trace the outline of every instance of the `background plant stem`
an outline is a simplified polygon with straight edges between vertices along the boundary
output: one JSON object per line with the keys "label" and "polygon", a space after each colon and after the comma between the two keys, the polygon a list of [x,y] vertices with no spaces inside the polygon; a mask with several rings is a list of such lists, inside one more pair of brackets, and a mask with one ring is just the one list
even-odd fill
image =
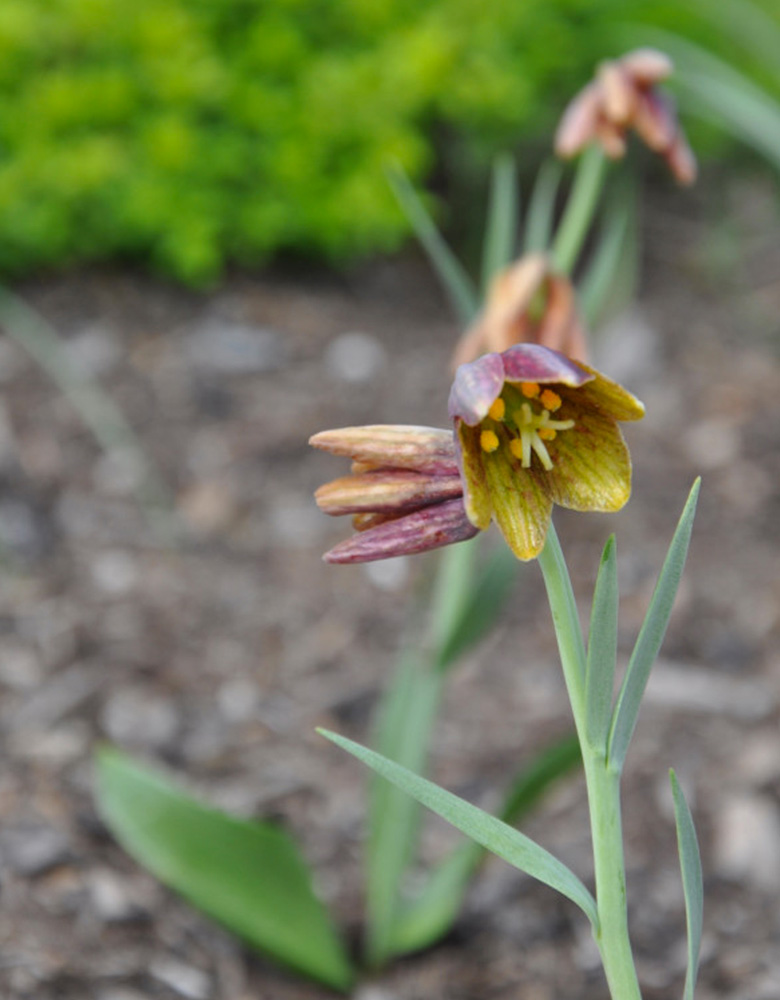
{"label": "background plant stem", "polygon": [[593,144],[582,155],[579,161],[573,185],[567,201],[563,216],[557,230],[552,249],[552,257],[555,268],[561,273],[569,274],[574,267],[590,228],[601,193],[606,170],[606,157],[599,146]]}

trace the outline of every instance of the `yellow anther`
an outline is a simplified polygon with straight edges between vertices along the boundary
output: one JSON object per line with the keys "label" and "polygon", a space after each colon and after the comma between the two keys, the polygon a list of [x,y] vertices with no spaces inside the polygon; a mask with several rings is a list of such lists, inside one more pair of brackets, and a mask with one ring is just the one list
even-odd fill
{"label": "yellow anther", "polygon": [[480,443],[481,447],[485,452],[490,453],[496,451],[499,446],[499,439],[495,432],[491,430],[483,430],[480,435]]}
{"label": "yellow anther", "polygon": [[548,427],[542,426],[538,428],[537,433],[540,439],[547,441],[551,441],[555,439],[557,435],[557,433],[555,429]]}
{"label": "yellow anther", "polygon": [[557,393],[547,388],[541,393],[540,400],[545,408],[552,412],[558,411],[562,403],[561,397]]}
{"label": "yellow anther", "polygon": [[520,382],[520,390],[524,396],[530,399],[539,396],[540,390],[539,384],[534,382]]}
{"label": "yellow anther", "polygon": [[499,421],[503,420],[506,408],[504,400],[500,397],[498,397],[489,408],[488,412],[488,416],[494,420]]}
{"label": "yellow anther", "polygon": [[520,439],[514,438],[509,442],[509,448],[512,455],[516,458],[522,460],[523,454],[523,447]]}

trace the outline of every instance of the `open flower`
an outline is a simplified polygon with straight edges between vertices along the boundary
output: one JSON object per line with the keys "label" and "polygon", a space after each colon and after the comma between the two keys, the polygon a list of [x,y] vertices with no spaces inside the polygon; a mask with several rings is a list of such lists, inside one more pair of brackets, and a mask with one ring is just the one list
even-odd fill
{"label": "open flower", "polygon": [[556,132],[555,153],[565,158],[574,156],[592,141],[598,141],[609,158],[620,159],[626,152],[626,132],[632,127],[649,148],[662,156],[679,183],[690,185],[696,178],[696,162],[678,120],[675,107],[670,97],[657,88],[657,84],[672,74],[673,64],[664,53],[644,47],[629,53],[620,59],[601,63],[596,76],[569,104]]}
{"label": "open flower", "polygon": [[309,442],[314,447],[353,459],[352,474],[321,486],[314,495],[318,505],[325,513],[333,515],[351,514],[357,533],[325,554],[324,560],[334,563],[357,563],[422,552],[472,538],[479,530],[466,515],[463,499],[463,489],[456,458],[452,431],[413,426],[376,425],[325,431],[314,435]]}
{"label": "open flower", "polygon": [[640,419],[645,407],[627,391],[586,365],[537,344],[519,344],[500,354],[488,354],[458,369],[449,402],[463,480],[466,515],[474,526],[483,531],[494,518],[512,551],[523,561],[536,557],[543,547],[553,503],[576,510],[617,511],[630,498],[631,459],[616,421]]}
{"label": "open flower", "polygon": [[501,353],[517,343],[532,342],[560,351],[570,357],[587,360],[586,332],[577,311],[575,291],[568,278],[553,271],[550,259],[543,253],[529,253],[499,273],[491,284],[485,308],[459,341],[453,356],[454,367],[474,360],[482,354],[490,352]]}

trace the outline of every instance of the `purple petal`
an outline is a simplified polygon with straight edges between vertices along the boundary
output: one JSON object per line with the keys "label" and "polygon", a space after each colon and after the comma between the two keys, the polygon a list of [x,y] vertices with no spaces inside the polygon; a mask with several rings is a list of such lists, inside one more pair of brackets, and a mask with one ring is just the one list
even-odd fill
{"label": "purple petal", "polygon": [[502,355],[493,353],[484,355],[476,360],[458,367],[449,397],[448,411],[451,419],[460,418],[470,426],[475,426],[485,418],[492,404],[500,394],[505,379]]}
{"label": "purple petal", "polygon": [[400,513],[461,496],[463,491],[459,475],[443,476],[431,476],[407,470],[383,469],[343,477],[321,486],[315,493],[315,500],[322,511],[333,516],[366,512],[383,513]]}
{"label": "purple petal", "polygon": [[501,355],[506,381],[515,382],[559,383],[577,388],[595,377],[562,353],[537,344],[523,343],[511,347]]}
{"label": "purple petal", "polygon": [[471,524],[466,515],[462,497],[428,507],[399,518],[388,521],[358,534],[336,546],[323,557],[326,562],[346,564],[374,561],[398,556],[415,554],[469,539],[478,533],[478,529]]}

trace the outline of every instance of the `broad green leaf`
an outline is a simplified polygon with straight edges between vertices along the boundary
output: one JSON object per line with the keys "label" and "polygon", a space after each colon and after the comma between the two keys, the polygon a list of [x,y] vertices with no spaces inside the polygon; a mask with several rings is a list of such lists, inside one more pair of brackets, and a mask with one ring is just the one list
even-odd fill
{"label": "broad green leaf", "polygon": [[616,662],[618,615],[618,582],[615,537],[611,536],[605,545],[595,587],[591,616],[586,665],[586,737],[591,747],[606,756],[608,730],[610,722]]}
{"label": "broad green leaf", "polygon": [[545,162],[539,170],[532,192],[524,228],[524,248],[526,253],[539,252],[546,252],[549,248],[555,213],[556,200],[563,171],[563,166],[559,161],[552,159]]}
{"label": "broad green leaf", "polygon": [[113,748],[104,748],[97,754],[97,799],[100,813],[122,846],[142,865],[200,909],[273,958],[334,989],[346,991],[354,978],[352,969],[324,908],[312,891],[309,873],[292,839],[275,825],[241,820],[200,804],[160,776]]}
{"label": "broad green leaf", "polygon": [[688,960],[684,992],[684,1000],[693,1000],[697,974],[702,932],[703,916],[703,884],[701,860],[693,819],[691,813],[673,770],[669,770],[674,803],[675,820],[686,910]]}
{"label": "broad green leaf", "polygon": [[479,307],[478,297],[472,281],[443,238],[407,176],[399,164],[393,164],[386,169],[388,181],[404,213],[411,224],[417,238],[426,252],[460,320],[464,325],[470,323],[475,317]]}
{"label": "broad green leaf", "polygon": [[[366,942],[369,963],[377,968],[390,957],[395,922],[400,908],[399,888],[406,868],[414,853],[421,810],[417,802],[386,781],[373,777],[370,790],[369,829],[366,850]],[[416,771],[424,769],[430,736],[441,695],[444,674],[432,667],[425,656],[409,648],[404,654],[393,676],[390,687],[384,697],[377,727],[376,744],[381,754]]]}
{"label": "broad green leaf", "polygon": [[700,483],[698,478],[691,490],[671,543],[646,615],[631,655],[613,715],[608,754],[610,766],[618,770],[622,769],[629,743],[635,727],[642,699],[650,672],[664,637],[685,562],[693,524]]}
{"label": "broad green leaf", "polygon": [[472,839],[504,860],[566,896],[581,908],[596,930],[598,922],[595,900],[584,885],[570,869],[542,847],[507,824],[462,799],[367,748],[331,732],[320,729],[321,734],[355,756],[388,780],[411,795]]}
{"label": "broad green leaf", "polygon": [[517,579],[519,563],[508,548],[502,544],[495,552],[480,573],[472,575],[468,592],[457,616],[453,621],[449,633],[444,636],[436,651],[436,664],[441,669],[448,669],[475,644],[482,638],[493,624],[503,608]]}
{"label": "broad green leaf", "polygon": [[[396,925],[393,943],[395,953],[400,954],[421,949],[441,938],[452,926],[461,908],[463,897],[473,873],[484,855],[484,849],[471,840],[453,849],[450,854],[433,872],[419,896],[405,908]],[[542,752],[514,781],[506,797],[499,815],[505,822],[514,824],[533,807],[554,782],[568,772],[581,759],[578,741],[575,736],[568,736]]]}
{"label": "broad green leaf", "polygon": [[482,257],[482,285],[483,293],[487,292],[491,282],[498,272],[507,267],[514,257],[518,224],[518,181],[514,158],[508,154],[502,154],[495,158],[492,171],[490,197]]}

